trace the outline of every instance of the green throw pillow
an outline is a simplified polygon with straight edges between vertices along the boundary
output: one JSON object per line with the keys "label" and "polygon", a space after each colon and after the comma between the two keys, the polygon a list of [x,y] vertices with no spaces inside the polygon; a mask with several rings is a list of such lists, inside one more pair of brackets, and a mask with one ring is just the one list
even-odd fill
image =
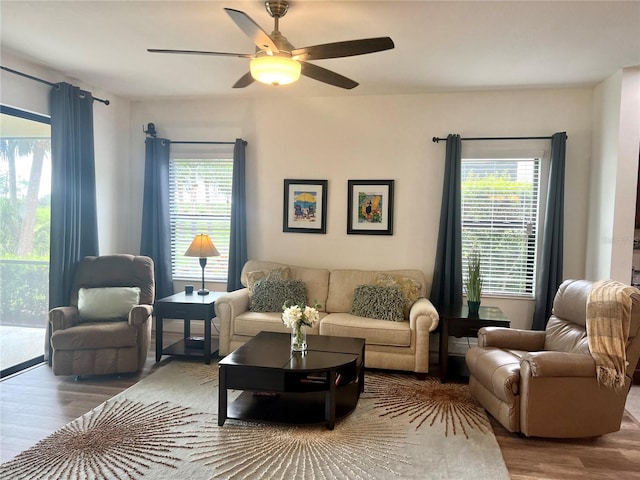
{"label": "green throw pillow", "polygon": [[404,321],[403,311],[404,300],[400,286],[395,286],[359,285],[354,292],[351,314],[363,317],[394,321]]}
{"label": "green throw pillow", "polygon": [[376,284],[380,286],[399,286],[402,292],[404,301],[403,313],[405,319],[409,319],[410,310],[413,305],[421,295],[422,288],[422,284],[416,280],[398,275],[393,275],[385,273],[379,273],[377,277]]}
{"label": "green throw pillow", "polygon": [[254,312],[281,312],[284,304],[288,306],[295,305],[305,305],[307,301],[306,287],[303,281],[295,280],[279,280],[266,278],[255,282],[251,288],[251,299],[250,310]]}
{"label": "green throw pillow", "polygon": [[291,279],[290,267],[281,267],[271,270],[266,270],[252,271],[247,273],[247,286],[249,289],[249,298],[251,298],[253,285],[259,280],[269,279],[270,280],[287,280]]}
{"label": "green throw pillow", "polygon": [[139,304],[140,294],[140,287],[103,287],[101,288],[80,288],[78,292],[78,299],[79,321],[99,321],[121,319],[127,318],[132,307]]}

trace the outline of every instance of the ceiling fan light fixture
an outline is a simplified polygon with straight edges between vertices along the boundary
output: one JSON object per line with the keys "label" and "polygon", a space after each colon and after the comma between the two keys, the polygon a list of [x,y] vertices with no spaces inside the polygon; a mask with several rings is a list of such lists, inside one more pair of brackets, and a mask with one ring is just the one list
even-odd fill
{"label": "ceiling fan light fixture", "polygon": [[264,55],[252,59],[250,63],[250,71],[253,78],[262,83],[273,85],[284,85],[292,83],[296,81],[300,78],[301,70],[301,65],[298,61],[294,60],[288,56],[272,55]]}

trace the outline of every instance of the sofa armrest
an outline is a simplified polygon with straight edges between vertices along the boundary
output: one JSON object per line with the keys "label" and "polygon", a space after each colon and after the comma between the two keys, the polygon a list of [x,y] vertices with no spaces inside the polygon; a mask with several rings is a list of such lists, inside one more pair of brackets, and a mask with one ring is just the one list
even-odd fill
{"label": "sofa armrest", "polygon": [[512,329],[504,327],[482,327],[478,333],[478,347],[494,347],[506,349],[529,351],[536,351],[544,349],[545,332],[521,329]]}
{"label": "sofa armrest", "polygon": [[153,312],[153,306],[144,304],[142,305],[137,305],[132,308],[129,313],[128,320],[129,325],[134,326],[138,326],[143,324],[149,319]]}
{"label": "sofa armrest", "polygon": [[409,318],[411,328],[414,329],[418,322],[418,317],[425,317],[427,324],[428,331],[431,332],[435,330],[439,323],[439,316],[437,311],[433,305],[428,299],[423,297],[419,299],[411,306]]}
{"label": "sofa armrest", "polygon": [[[524,371],[529,371],[532,377],[596,377],[596,367],[594,359],[590,355],[553,351],[540,351],[528,353],[521,359],[521,373]],[[523,369],[523,363],[527,364],[528,368]]]}
{"label": "sofa armrest", "polygon": [[236,316],[249,310],[250,306],[249,291],[248,287],[227,293],[215,301],[215,312],[220,321],[219,348],[220,355],[226,355],[230,353],[230,343],[234,329],[233,324]]}
{"label": "sofa armrest", "polygon": [[49,314],[50,332],[51,334],[58,330],[62,330],[68,328],[77,324],[79,320],[79,316],[77,307],[69,306],[62,307],[57,307],[50,310]]}

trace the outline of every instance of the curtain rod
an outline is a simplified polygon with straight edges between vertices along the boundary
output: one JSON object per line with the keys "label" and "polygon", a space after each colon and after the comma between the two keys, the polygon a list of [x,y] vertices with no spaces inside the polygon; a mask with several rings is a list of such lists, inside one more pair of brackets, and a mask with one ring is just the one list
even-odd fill
{"label": "curtain rod", "polygon": [[[199,144],[222,145],[235,145],[235,141],[231,142],[227,141],[177,141],[167,140],[172,144]],[[143,131],[148,137],[155,138],[157,134],[156,129],[154,123],[147,123],[147,129],[143,126]],[[247,146],[247,141],[243,140],[242,139],[243,145]]]}
{"label": "curtain rod", "polygon": [[[172,144],[202,144],[223,145],[234,145],[235,143],[236,142],[222,141],[176,141],[170,140],[168,141]],[[246,146],[246,141],[244,143]]]}
{"label": "curtain rod", "polygon": [[[552,136],[530,136],[528,137],[485,137],[461,138],[461,141],[475,141],[496,140],[500,141],[501,140],[543,140],[552,139]],[[439,141],[446,141],[447,138],[432,137],[432,141],[435,143],[439,143]]]}
{"label": "curtain rod", "polygon": [[[0,69],[38,82],[46,84],[55,88],[56,84],[40,78],[18,71],[4,66],[0,66]],[[105,105],[109,105],[111,101],[92,96],[93,100],[98,101],[105,104]]]}

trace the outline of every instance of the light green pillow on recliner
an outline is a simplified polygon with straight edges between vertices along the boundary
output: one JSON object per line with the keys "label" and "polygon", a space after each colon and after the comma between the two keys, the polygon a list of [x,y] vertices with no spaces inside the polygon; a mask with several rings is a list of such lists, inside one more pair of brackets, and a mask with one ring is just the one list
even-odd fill
{"label": "light green pillow on recliner", "polygon": [[132,307],[139,304],[140,296],[140,287],[103,287],[101,288],[80,288],[78,292],[78,303],[79,317],[80,321],[100,321],[127,318]]}

